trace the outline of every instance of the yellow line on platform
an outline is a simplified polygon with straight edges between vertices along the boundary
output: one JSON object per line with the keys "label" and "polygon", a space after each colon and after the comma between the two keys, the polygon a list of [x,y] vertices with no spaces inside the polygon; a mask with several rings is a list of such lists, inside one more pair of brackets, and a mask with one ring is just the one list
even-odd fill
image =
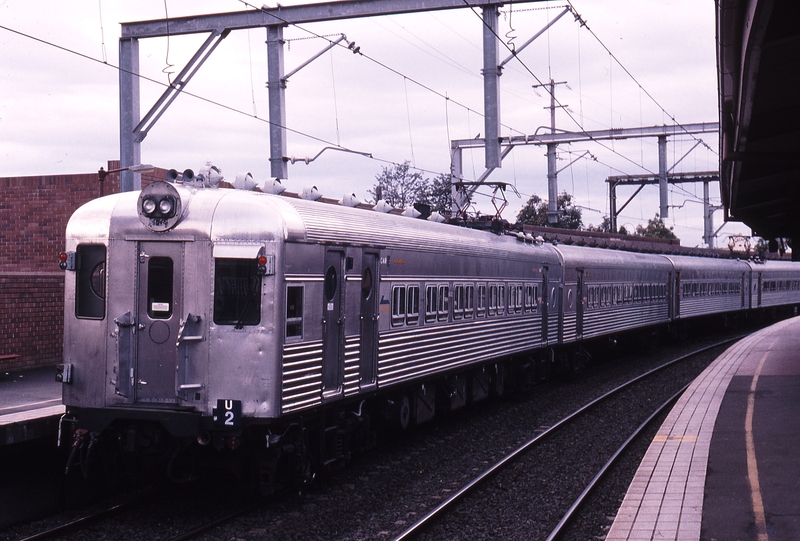
{"label": "yellow line on platform", "polygon": [[760,486],[753,434],[753,417],[756,388],[760,374],[775,340],[773,340],[760,360],[752,380],[748,397],[745,426],[748,477],[750,485],[752,502],[758,541],[768,541],[765,514]]}

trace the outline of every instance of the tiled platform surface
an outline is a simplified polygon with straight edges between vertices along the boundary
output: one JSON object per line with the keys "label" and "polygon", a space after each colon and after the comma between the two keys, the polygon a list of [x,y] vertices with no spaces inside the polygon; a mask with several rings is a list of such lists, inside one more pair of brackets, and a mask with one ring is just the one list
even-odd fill
{"label": "tiled platform surface", "polygon": [[[794,374],[800,374],[800,350],[796,343],[800,335],[800,318],[794,317],[762,330],[736,343],[710,365],[691,385],[675,405],[652,442],[631,484],[605,541],[642,541],[659,540],[690,541],[726,539],[703,530],[704,498],[712,437],[721,406],[732,379],[738,372],[752,379],[760,359],[766,360],[765,374],[769,373],[769,362],[783,366],[792,365]],[[720,472],[719,478],[732,480],[732,489],[746,493],[729,495],[750,507],[751,493],[742,489],[741,478],[748,475],[738,467],[736,472]],[[742,533],[737,531],[735,539],[748,540],[774,539],[759,536],[749,517],[745,517]],[[775,463],[788,458],[772,455],[756,443],[761,461]],[[706,509],[706,513],[720,513],[724,520],[726,509]],[[800,463],[800,450],[787,459]],[[752,391],[757,411],[760,404],[758,394]],[[744,440],[744,423],[741,423],[741,440]],[[782,341],[792,343],[781,348]],[[713,490],[720,491],[726,488],[717,486]],[[786,427],[774,427],[775,432]],[[766,493],[770,487],[762,487]]]}
{"label": "tiled platform surface", "polygon": [[55,368],[47,368],[0,374],[0,446],[7,445],[44,437],[55,436],[58,428],[58,422],[65,409],[61,402],[61,384],[55,381]]}

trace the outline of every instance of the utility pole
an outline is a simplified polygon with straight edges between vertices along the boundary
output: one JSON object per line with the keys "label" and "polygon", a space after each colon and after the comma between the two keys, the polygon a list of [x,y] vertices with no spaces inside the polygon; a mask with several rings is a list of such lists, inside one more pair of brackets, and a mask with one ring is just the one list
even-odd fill
{"label": "utility pole", "polygon": [[[547,143],[547,155],[548,205],[547,217],[550,224],[558,223],[559,215],[557,208],[558,189],[557,182],[556,155],[557,143]],[[544,109],[550,109],[550,129],[553,136],[556,132],[555,119],[555,112],[557,107],[566,107],[562,105],[557,106],[555,96],[555,85],[566,84],[565,81],[555,83],[551,78],[549,83],[540,85],[533,85],[533,88],[546,87],[550,95],[550,106]]]}

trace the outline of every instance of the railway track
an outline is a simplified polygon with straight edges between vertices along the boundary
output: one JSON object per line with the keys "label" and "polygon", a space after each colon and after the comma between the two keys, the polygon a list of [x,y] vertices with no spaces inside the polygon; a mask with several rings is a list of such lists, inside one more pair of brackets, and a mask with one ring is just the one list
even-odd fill
{"label": "railway track", "polygon": [[[530,539],[544,539],[614,451],[579,450],[572,454],[602,455],[602,460],[577,474],[579,460],[561,456],[579,440],[601,439],[596,436],[588,436],[591,425],[596,432],[619,432],[615,414],[596,410],[613,399],[594,398],[580,414],[572,405],[585,400],[587,390],[597,396],[597,388],[613,386],[627,368],[615,374],[617,363],[600,367],[592,377],[579,377],[577,384],[555,384],[536,389],[533,394],[481,406],[473,414],[456,416],[452,422],[437,423],[372,456],[320,481],[300,505],[276,502],[255,508],[247,502],[232,503],[233,495],[209,489],[204,496],[191,499],[207,503],[177,502],[189,498],[187,490],[175,495],[157,495],[140,510],[123,510],[112,519],[78,526],[69,539],[123,538],[169,541],[202,538],[210,529],[212,538],[261,538],[268,533],[271,539],[365,539],[460,538],[516,538],[519,534],[473,524],[481,515],[492,515],[497,508],[509,507],[508,513],[519,515],[532,507]],[[557,513],[548,508],[545,517],[540,516],[541,504],[520,503],[513,509],[513,498],[526,484],[529,490],[560,501],[551,504],[561,510]],[[552,474],[554,484],[572,485],[568,501],[541,481]],[[66,538],[62,533],[1,537],[8,540]],[[639,376],[636,381],[671,378],[666,367]],[[712,348],[718,348],[733,339],[712,344],[681,358],[686,360]],[[641,372],[642,361],[652,365],[659,361],[636,357],[628,363]],[[570,408],[576,410],[567,420],[559,423],[555,413]],[[416,519],[436,507],[443,508],[419,526]],[[487,495],[487,487],[502,483],[501,495]],[[470,472],[491,471],[483,480],[471,480]],[[497,520],[504,523],[512,519],[499,510]],[[486,440],[470,448],[465,439]],[[619,400],[626,401],[624,389],[615,391]],[[514,443],[531,444],[517,453]],[[538,426],[542,433],[533,438],[529,435]],[[567,465],[552,466],[560,457]],[[550,454],[535,454],[550,446]],[[520,437],[520,428],[527,430],[528,437]],[[569,425],[574,435],[563,435]],[[671,366],[680,366],[683,360],[674,360]],[[568,534],[566,539],[586,539]],[[126,532],[136,529],[135,538]]]}
{"label": "railway track", "polygon": [[[564,431],[579,419],[591,413],[639,383],[660,374],[678,364],[706,352],[722,347],[735,341],[740,338],[730,338],[682,356],[633,378],[596,398],[539,433],[496,462],[460,488],[440,504],[400,534],[394,537],[394,541],[406,541],[423,538],[423,533],[435,524],[447,520],[448,516],[452,516],[455,508],[469,497],[481,499],[476,493],[482,490],[492,490],[486,488],[490,480],[512,465],[556,434]],[[688,382],[652,411],[645,421],[637,426],[625,441],[602,466],[583,489],[576,500],[567,508],[560,520],[547,537],[547,541],[559,539],[566,526],[605,473],[612,467],[632,441],[663,411],[688,387]]]}

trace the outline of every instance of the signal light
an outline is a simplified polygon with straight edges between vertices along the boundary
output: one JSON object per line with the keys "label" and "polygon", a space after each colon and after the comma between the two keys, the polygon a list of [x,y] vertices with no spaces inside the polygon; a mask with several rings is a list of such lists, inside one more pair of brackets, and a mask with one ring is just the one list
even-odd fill
{"label": "signal light", "polygon": [[75,252],[61,252],[58,257],[59,259],[59,268],[62,270],[75,270]]}

